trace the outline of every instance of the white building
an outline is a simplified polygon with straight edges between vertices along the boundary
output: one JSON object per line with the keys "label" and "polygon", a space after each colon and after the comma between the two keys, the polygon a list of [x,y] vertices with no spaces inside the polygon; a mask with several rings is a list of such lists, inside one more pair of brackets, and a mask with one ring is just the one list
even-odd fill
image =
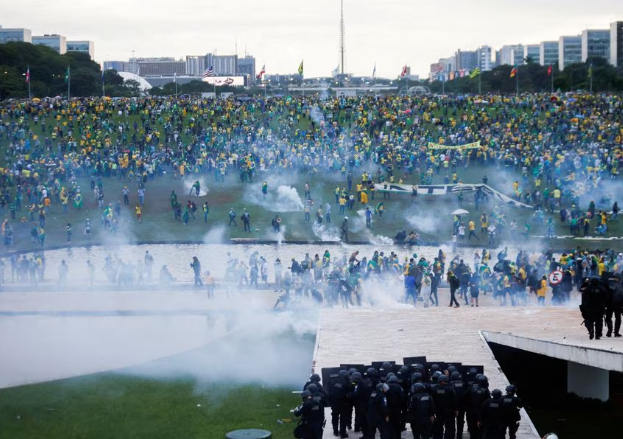
{"label": "white building", "polygon": [[4,44],[10,42],[23,42],[32,43],[32,34],[31,30],[23,28],[2,28],[0,25],[0,44]]}
{"label": "white building", "polygon": [[44,45],[51,48],[56,51],[60,54],[65,54],[67,50],[67,46],[66,37],[61,35],[53,34],[48,34],[41,36],[32,36],[32,44],[37,44]]}
{"label": "white building", "polygon": [[214,71],[217,76],[221,75],[236,75],[237,71],[238,57],[237,55],[223,55],[225,56],[217,55],[213,55],[213,67]]}
{"label": "white building", "polygon": [[208,66],[206,64],[206,56],[192,56],[188,55],[190,56],[186,56],[186,73],[190,76],[201,76]]}
{"label": "white building", "polygon": [[492,48],[489,46],[482,46],[477,49],[478,57],[478,67],[483,71],[488,71],[492,70],[493,66],[492,59]]}
{"label": "white building", "polygon": [[522,44],[518,44],[516,45],[508,45],[502,46],[499,52],[501,57],[497,60],[497,65],[519,65],[523,64],[523,57],[524,49]]}
{"label": "white building", "polygon": [[91,60],[94,60],[94,44],[92,41],[83,40],[79,41],[66,41],[66,48],[67,52],[77,52],[86,53],[90,56]]}
{"label": "white building", "polygon": [[582,38],[580,34],[576,36],[561,36],[559,39],[559,45],[558,49],[559,55],[559,68],[562,72],[566,66],[576,63],[582,62]]}
{"label": "white building", "polygon": [[559,55],[559,51],[558,49],[559,45],[558,41],[545,41],[540,43],[539,59],[539,63],[544,66],[551,66],[558,63]]}
{"label": "white building", "polygon": [[583,63],[589,58],[601,57],[607,60],[610,58],[610,29],[604,30],[583,30],[581,37],[581,57]]}

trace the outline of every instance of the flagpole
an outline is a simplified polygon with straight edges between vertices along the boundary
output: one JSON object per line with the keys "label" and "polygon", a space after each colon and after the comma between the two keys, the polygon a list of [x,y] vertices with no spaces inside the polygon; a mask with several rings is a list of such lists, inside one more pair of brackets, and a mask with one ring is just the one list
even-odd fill
{"label": "flagpole", "polygon": [[553,67],[552,65],[551,82],[551,94],[555,93],[554,92],[554,74]]}
{"label": "flagpole", "polygon": [[593,75],[592,62],[589,67],[589,80],[590,78],[589,89],[590,93],[594,92],[593,91]]}
{"label": "flagpole", "polygon": [[518,76],[519,68],[517,67],[515,77],[516,75],[516,95],[520,94],[519,93],[519,87]]}
{"label": "flagpole", "polygon": [[479,81],[479,95],[482,95],[481,81],[482,71],[479,71],[478,77]]}
{"label": "flagpole", "polygon": [[28,75],[28,92],[29,100],[31,100],[31,81],[30,77],[29,64],[27,69]]}
{"label": "flagpole", "polygon": [[104,73],[102,70],[102,97],[105,97],[105,84]]}
{"label": "flagpole", "polygon": [[67,94],[67,98],[69,101],[70,97],[70,66],[68,66],[67,75],[67,81],[68,85]]}

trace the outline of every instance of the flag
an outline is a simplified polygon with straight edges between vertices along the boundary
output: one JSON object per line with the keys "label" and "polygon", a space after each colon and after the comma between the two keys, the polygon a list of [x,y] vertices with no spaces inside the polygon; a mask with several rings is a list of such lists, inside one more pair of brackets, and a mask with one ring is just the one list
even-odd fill
{"label": "flag", "polygon": [[405,77],[407,74],[407,67],[408,66],[404,65],[401,72],[400,77]]}
{"label": "flag", "polygon": [[66,81],[64,82],[69,82],[70,78],[70,66],[68,66],[65,76],[64,80]]}
{"label": "flag", "polygon": [[298,74],[302,76],[304,72],[304,65],[303,60],[302,60],[298,68]]}
{"label": "flag", "polygon": [[375,64],[373,69],[372,78],[375,78],[376,72],[376,64]]}
{"label": "flag", "polygon": [[102,84],[106,83],[105,82],[104,72],[106,71],[102,70],[101,81],[102,79]]}
{"label": "flag", "polygon": [[476,67],[478,68],[473,69],[469,76],[471,80],[477,77],[481,72],[480,68]]}
{"label": "flag", "polygon": [[510,77],[512,78],[516,75],[518,71],[517,66],[514,66],[510,73]]}
{"label": "flag", "polygon": [[[265,74],[265,65],[263,65],[262,69],[260,71],[256,76],[256,79],[261,80],[263,75]],[[211,70],[211,67],[210,68]]]}
{"label": "flag", "polygon": [[550,65],[549,67],[548,65],[547,74],[548,76],[552,76],[551,75],[553,71],[553,67]]}
{"label": "flag", "polygon": [[592,78],[593,74],[593,66],[592,62],[589,66],[588,73],[588,77],[589,79]]}
{"label": "flag", "polygon": [[29,67],[27,68],[26,77],[26,83],[30,83],[30,74]]}
{"label": "flag", "polygon": [[175,83],[177,78],[177,73],[178,72],[174,71],[173,79]]}
{"label": "flag", "polygon": [[337,77],[339,73],[339,65],[333,70],[332,75],[332,77]]}
{"label": "flag", "polygon": [[[202,74],[202,78],[211,77],[215,76],[214,71],[212,66],[209,66]],[[264,73],[263,70],[262,71],[260,74],[260,75]]]}

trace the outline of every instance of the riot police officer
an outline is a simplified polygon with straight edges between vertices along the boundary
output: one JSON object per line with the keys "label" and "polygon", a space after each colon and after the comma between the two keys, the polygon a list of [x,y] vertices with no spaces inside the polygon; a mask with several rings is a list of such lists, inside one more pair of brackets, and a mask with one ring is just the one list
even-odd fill
{"label": "riot police officer", "polygon": [[465,415],[467,407],[466,400],[466,396],[468,388],[461,375],[457,370],[451,374],[451,381],[450,383],[456,393],[457,399],[456,431],[456,438],[461,439],[463,433],[465,421]]}
{"label": "riot police officer", "polygon": [[304,390],[301,395],[302,399],[302,404],[293,410],[294,415],[301,418],[298,425],[295,430],[295,437],[303,439],[322,439],[323,434],[324,412],[324,407],[314,398],[309,390]]}
{"label": "riot police officer", "polygon": [[393,373],[388,375],[387,382],[389,389],[386,393],[388,407],[389,425],[389,437],[392,439],[399,439],[401,435],[402,426],[401,428],[402,409],[403,410],[405,396],[401,385],[397,376],[396,377]]}
{"label": "riot police officer", "polygon": [[607,290],[601,278],[595,276],[585,279],[580,289],[581,294],[581,302],[580,309],[584,322],[589,334],[589,339],[601,339],[603,328],[603,317],[606,309],[607,295]]}
{"label": "riot police officer", "polygon": [[429,439],[431,434],[432,427],[435,417],[435,405],[432,396],[426,390],[422,383],[417,383],[413,385],[413,392],[408,405],[407,419],[410,424],[414,439]]}
{"label": "riot police officer", "polygon": [[482,439],[482,431],[479,422],[481,416],[481,412],[484,402],[490,398],[490,394],[488,380],[485,375],[479,375],[474,385],[467,391],[467,409],[466,413],[467,417],[468,430],[470,434],[470,439]]}
{"label": "riot police officer", "polygon": [[606,336],[611,338],[613,329],[612,319],[614,315],[614,337],[621,337],[620,329],[621,327],[621,318],[623,311],[623,281],[621,278],[619,273],[615,273],[608,281],[608,296],[605,320],[607,331]]}
{"label": "riot police officer", "polygon": [[347,370],[340,370],[338,376],[332,384],[329,390],[329,400],[331,408],[331,418],[334,435],[342,438],[346,438],[349,436],[346,432],[348,417],[348,404],[347,397],[350,390],[350,384]]}
{"label": "riot police officer", "polygon": [[520,409],[524,406],[520,398],[515,395],[516,389],[514,385],[509,385],[505,388],[506,392],[502,399],[502,403],[505,414],[505,421],[504,434],[508,428],[509,435],[509,439],[515,439],[517,431],[519,427],[519,421],[521,420]]}
{"label": "riot police officer", "polygon": [[375,439],[376,431],[379,431],[381,439],[388,439],[388,409],[387,400],[385,394],[389,389],[388,385],[384,383],[377,383],[373,392],[372,392],[368,401],[367,416],[367,431],[364,432],[364,439]]}
{"label": "riot police officer", "polygon": [[449,383],[449,377],[445,375],[441,375],[438,379],[438,385],[432,389],[432,395],[436,409],[434,422],[432,431],[434,439],[454,439],[455,431],[455,418],[458,406],[457,401],[457,397],[453,387]]}
{"label": "riot police officer", "polygon": [[505,439],[505,420],[506,420],[504,408],[502,402],[502,392],[498,389],[494,389],[491,393],[491,397],[484,402],[482,406],[479,422],[479,427],[482,428],[484,435],[484,439]]}

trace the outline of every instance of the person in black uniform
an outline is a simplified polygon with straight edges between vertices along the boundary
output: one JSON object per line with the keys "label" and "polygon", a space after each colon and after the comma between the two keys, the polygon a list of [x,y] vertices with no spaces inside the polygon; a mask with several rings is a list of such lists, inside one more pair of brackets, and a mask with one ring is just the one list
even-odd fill
{"label": "person in black uniform", "polygon": [[350,384],[347,370],[340,370],[339,375],[331,385],[329,392],[329,398],[331,409],[332,426],[334,435],[343,438],[347,438],[348,434],[346,433],[348,412],[347,396],[350,390]]}
{"label": "person in black uniform", "polygon": [[605,321],[607,329],[606,337],[611,337],[613,330],[612,318],[614,317],[614,337],[621,337],[620,329],[621,327],[621,318],[623,311],[623,285],[619,273],[615,273],[608,281],[608,295]]}
{"label": "person in black uniform", "polygon": [[367,416],[367,430],[364,434],[364,439],[375,439],[376,431],[379,431],[381,439],[388,439],[388,419],[389,421],[387,400],[385,395],[389,388],[388,384],[382,383],[377,383],[373,392],[372,392],[368,401]]}
{"label": "person in black uniform", "polygon": [[323,434],[324,412],[324,408],[320,402],[314,398],[309,390],[304,390],[301,395],[303,401],[302,404],[293,410],[294,415],[301,418],[298,425],[295,430],[295,437],[303,439],[322,439]]}
{"label": "person in black uniform", "polygon": [[581,296],[581,305],[579,306],[581,314],[584,319],[584,323],[589,333],[589,339],[600,339],[603,331],[603,319],[606,308],[607,300],[607,290],[605,285],[601,278],[594,276],[584,280],[583,284],[580,288]]}
{"label": "person in black uniform", "polygon": [[490,398],[490,394],[488,380],[485,375],[479,375],[474,385],[467,391],[467,418],[468,430],[470,434],[470,439],[482,439],[482,431],[479,422],[481,416],[481,412],[484,402]]}
{"label": "person in black uniform", "polygon": [[438,379],[438,385],[432,389],[432,395],[435,405],[435,419],[432,431],[434,439],[454,439],[455,431],[455,418],[458,406],[457,401],[457,396],[453,388],[449,383],[449,377],[445,375],[441,375]]}
{"label": "person in black uniform", "polygon": [[417,383],[413,385],[413,393],[410,399],[407,414],[407,419],[410,424],[414,439],[429,439],[431,434],[432,427],[435,417],[435,405],[432,396],[426,392],[425,386],[421,383]]}
{"label": "person in black uniform", "polygon": [[366,414],[368,401],[373,390],[372,381],[363,378],[360,372],[354,372],[351,377],[353,386],[352,395],[352,400],[355,412],[354,429],[355,432],[367,432],[367,419]]}
{"label": "person in black uniform", "polygon": [[494,389],[491,393],[491,397],[484,402],[482,406],[479,422],[478,423],[484,434],[484,439],[505,439],[505,411],[502,402],[502,392],[498,389]]}
{"label": "person in black uniform", "polygon": [[400,385],[398,377],[392,373],[388,374],[387,382],[389,389],[386,393],[388,407],[389,425],[389,439],[400,439],[401,435],[401,419],[405,396],[401,385]]}
{"label": "person in black uniform", "polygon": [[502,399],[502,403],[505,413],[505,422],[504,435],[508,428],[509,439],[515,439],[517,431],[519,427],[519,421],[521,420],[520,409],[524,406],[520,398],[516,396],[516,389],[514,385],[509,385],[505,388],[506,392]]}
{"label": "person in black uniform", "polygon": [[466,396],[468,388],[461,375],[457,370],[451,374],[451,379],[450,383],[456,393],[457,399],[456,431],[456,438],[461,439],[464,428],[465,420],[465,415],[467,406],[466,401]]}

